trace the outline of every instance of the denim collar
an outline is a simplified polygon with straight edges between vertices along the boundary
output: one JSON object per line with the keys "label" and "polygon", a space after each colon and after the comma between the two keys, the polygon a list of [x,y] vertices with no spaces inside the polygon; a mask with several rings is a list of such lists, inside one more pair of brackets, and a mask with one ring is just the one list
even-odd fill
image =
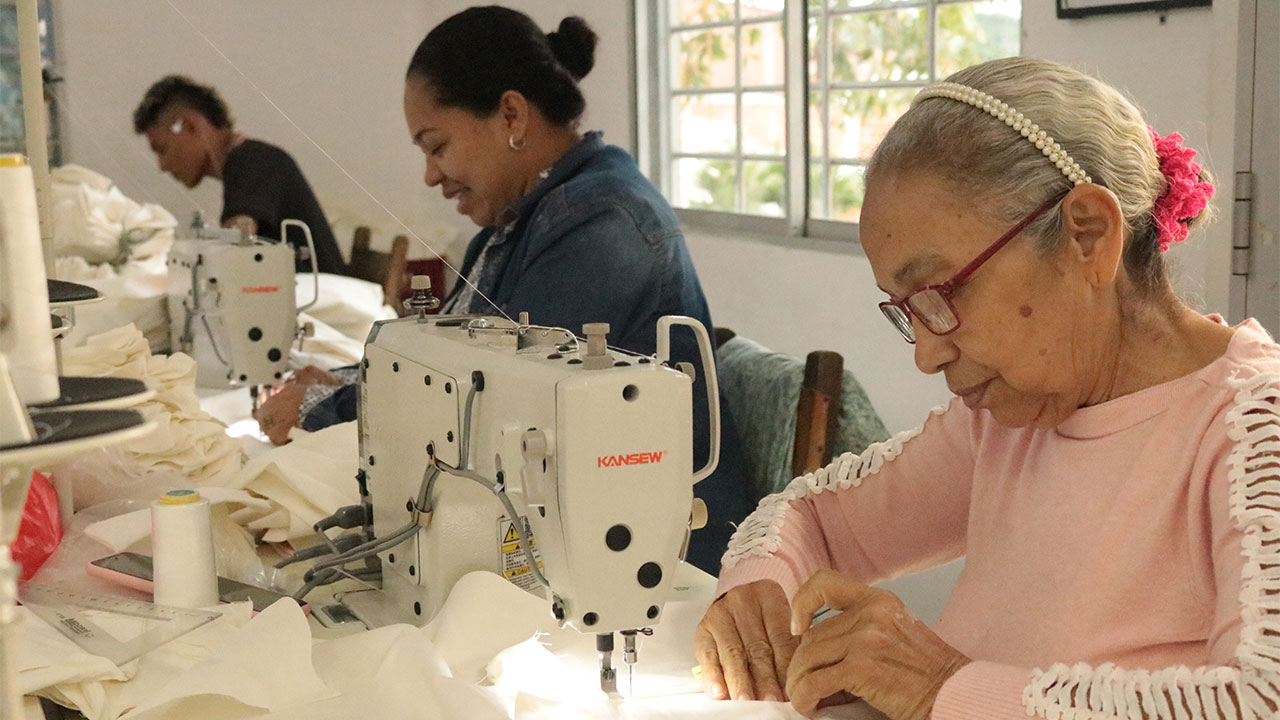
{"label": "denim collar", "polygon": [[507,215],[513,218],[512,226],[539,203],[546,194],[576,173],[583,164],[605,147],[602,138],[602,131],[588,131],[577,143],[561,156],[550,169],[547,176],[539,181],[534,188],[507,207]]}

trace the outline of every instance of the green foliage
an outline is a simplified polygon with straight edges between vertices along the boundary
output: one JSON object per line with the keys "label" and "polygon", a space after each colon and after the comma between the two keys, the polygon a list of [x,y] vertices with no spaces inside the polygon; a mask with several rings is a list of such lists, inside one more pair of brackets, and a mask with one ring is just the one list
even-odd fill
{"label": "green foliage", "polygon": [[[944,4],[936,7],[936,69],[928,66],[929,19],[926,8],[885,6],[881,9],[829,17],[829,33],[821,33],[812,21],[809,28],[811,63],[823,56],[819,42],[831,41],[830,67],[819,69],[818,78],[828,72],[832,82],[859,82],[918,81],[920,86],[974,63],[1018,53],[1019,21],[1016,15],[1002,12],[977,12],[977,3]],[[696,175],[696,187],[703,192],[698,199],[688,198],[688,207],[773,214],[773,207],[785,208],[785,164],[745,161],[739,178],[732,160],[708,160]],[[914,89],[897,90],[840,90],[828,92],[828,121],[834,128],[873,120],[880,125],[903,110]],[[823,188],[820,162],[811,163],[810,186],[811,212],[819,216],[855,218],[863,202],[862,173],[834,167],[830,175],[830,188]],[[682,87],[705,87],[711,82],[712,64],[730,59],[732,52],[728,32],[704,31],[680,39]],[[722,0],[680,0],[686,17],[717,17],[726,5]],[[810,18],[821,18],[821,2],[809,0]],[[738,207],[738,182],[746,184],[746,207]],[[758,30],[747,28],[752,45],[759,41]],[[822,93],[814,92],[811,101],[823,102]],[[837,6],[849,6],[849,2],[835,2]]]}

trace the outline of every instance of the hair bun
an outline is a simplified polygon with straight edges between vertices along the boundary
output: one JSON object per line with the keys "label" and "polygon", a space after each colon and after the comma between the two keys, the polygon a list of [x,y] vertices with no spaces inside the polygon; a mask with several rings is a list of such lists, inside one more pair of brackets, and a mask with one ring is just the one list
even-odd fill
{"label": "hair bun", "polygon": [[561,21],[556,31],[547,34],[547,39],[557,60],[576,80],[580,80],[588,74],[594,65],[594,52],[599,38],[583,18],[576,16],[568,16]]}

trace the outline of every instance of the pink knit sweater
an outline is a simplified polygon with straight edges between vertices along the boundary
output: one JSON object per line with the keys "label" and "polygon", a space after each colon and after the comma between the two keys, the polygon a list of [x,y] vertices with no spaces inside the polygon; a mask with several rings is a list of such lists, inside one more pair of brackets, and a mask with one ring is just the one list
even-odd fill
{"label": "pink knit sweater", "polygon": [[795,480],[782,493],[766,498],[736,532],[724,560],[719,591],[764,577],[779,581],[789,598],[814,571],[831,567],[863,582],[875,582],[965,556],[965,567],[935,631],[973,661],[943,685],[933,718],[1219,718],[1278,718],[1280,706],[1280,348],[1255,321],[1238,326],[1223,357],[1189,376],[1078,411],[1054,430],[1005,429],[985,411],[971,411],[957,400],[933,412],[923,425]]}

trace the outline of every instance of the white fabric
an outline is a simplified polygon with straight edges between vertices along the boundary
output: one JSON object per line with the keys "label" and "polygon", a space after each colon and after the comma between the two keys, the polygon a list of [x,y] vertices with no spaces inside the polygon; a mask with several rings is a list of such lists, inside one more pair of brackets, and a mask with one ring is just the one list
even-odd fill
{"label": "white fabric", "polygon": [[[633,699],[608,699],[599,689],[594,636],[556,628],[544,602],[490,573],[471,573],[458,582],[437,619],[424,628],[396,625],[328,640],[313,640],[300,610],[290,601],[281,601],[247,623],[235,618],[215,621],[143,657],[120,672],[84,661],[74,666],[76,647],[64,642],[65,660],[44,655],[43,664],[68,667],[58,684],[41,692],[81,708],[91,720],[113,718],[132,707],[128,720],[180,717],[189,720],[249,718],[346,720],[353,717],[381,717],[417,720],[579,719],[588,720],[691,718],[762,720],[801,720],[801,716],[784,703],[714,701],[705,697],[691,675],[693,629],[710,599],[714,582],[693,571],[677,584],[692,584],[669,602],[653,637],[641,641]],[[861,705],[822,710],[818,717],[869,720],[882,717]],[[26,656],[30,632],[24,631],[19,649],[20,665]],[[620,672],[620,690],[626,690],[624,667]]]}
{"label": "white fabric", "polygon": [[[319,273],[319,296],[317,302],[305,312],[312,318],[324,323],[343,335],[363,342],[374,321],[397,317],[396,313],[389,307],[383,304],[383,291],[381,285],[353,277],[324,273]],[[311,300],[314,291],[313,276],[309,273],[298,273],[296,277],[295,294],[297,306],[300,307]]]}
{"label": "white fabric", "polygon": [[55,262],[56,278],[89,286],[98,290],[103,297],[100,301],[75,307],[75,326],[63,338],[63,347],[83,344],[87,338],[132,323],[142,332],[153,352],[167,350],[170,346],[167,298],[167,276],[166,255],[161,254],[142,259],[131,259],[117,269],[106,263],[95,265],[78,256],[58,257]]}
{"label": "white fabric", "polygon": [[63,349],[64,374],[76,376],[110,376],[142,379],[156,393],[154,398],[135,408],[158,425],[157,430],[124,446],[89,451],[51,468],[55,475],[74,484],[78,508],[114,499],[129,498],[153,499],[160,491],[174,486],[227,485],[243,463],[239,443],[225,434],[225,426],[200,409],[194,390],[195,365],[189,356],[179,353],[170,356],[152,355],[145,339],[135,326],[130,325],[90,338],[84,346]]}
{"label": "white fabric", "polygon": [[359,503],[358,488],[354,479],[358,461],[358,441],[355,421],[329,427],[314,433],[294,429],[292,442],[264,453],[251,460],[237,473],[223,483],[228,487],[245,489],[274,502],[273,511],[251,518],[237,513],[236,519],[252,529],[266,531],[262,541],[274,542],[306,537],[314,535],[313,524],[342,506]]}
{"label": "white fabric", "polygon": [[[88,654],[24,608],[25,618],[18,628],[14,653],[18,661],[18,685],[24,693],[36,692],[64,705],[75,707],[90,720],[113,720],[156,694],[178,675],[211,653],[213,648],[241,635],[240,630],[249,623],[252,611],[248,602],[219,606],[222,617],[177,638],[118,668],[104,658]],[[120,615],[95,613],[93,620],[124,638],[142,631],[144,621]]]}
{"label": "white fabric", "polygon": [[52,170],[50,174],[55,251],[58,256],[81,256],[90,263],[122,262],[130,257],[143,258],[165,255],[172,244],[177,221],[167,210],[156,204],[141,204],[125,196],[110,179],[82,166],[69,164]]}
{"label": "white fabric", "polygon": [[[85,534],[116,552],[124,551],[147,536],[151,533],[151,509],[149,507],[108,518],[88,525],[84,530]],[[203,486],[200,490],[200,494],[214,504],[226,503],[255,511],[260,514],[272,511],[271,502],[242,490],[212,486]]]}

